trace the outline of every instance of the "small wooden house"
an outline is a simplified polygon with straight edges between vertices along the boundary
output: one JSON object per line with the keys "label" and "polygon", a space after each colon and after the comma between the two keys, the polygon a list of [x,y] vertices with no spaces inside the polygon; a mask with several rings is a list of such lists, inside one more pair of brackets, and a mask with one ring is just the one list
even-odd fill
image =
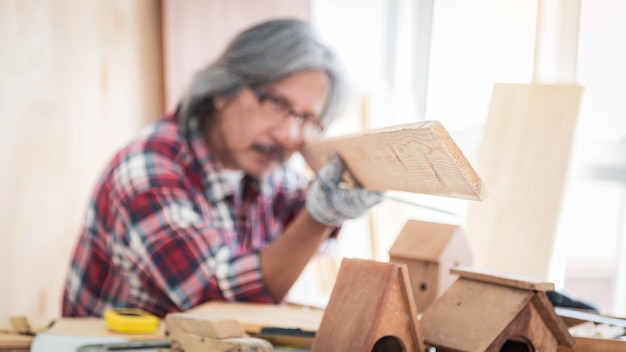
{"label": "small wooden house", "polygon": [[453,283],[457,276],[450,273],[450,269],[459,266],[470,266],[472,261],[471,253],[463,229],[454,225],[414,220],[409,220],[403,228],[389,251],[390,262],[407,264],[413,294],[418,312],[423,312]]}
{"label": "small wooden house", "polygon": [[536,351],[555,352],[559,345],[572,347],[575,342],[563,320],[557,314],[544,291],[555,289],[553,284],[530,279],[496,274],[467,268],[450,270],[459,276],[458,280],[425,312],[420,321],[425,344],[434,347],[439,351],[489,352],[498,351],[532,352]]}
{"label": "small wooden house", "polygon": [[312,352],[342,351],[361,352],[392,352],[425,351],[417,319],[417,314],[409,287],[406,265],[358,259],[343,259],[330,299],[310,350]]}

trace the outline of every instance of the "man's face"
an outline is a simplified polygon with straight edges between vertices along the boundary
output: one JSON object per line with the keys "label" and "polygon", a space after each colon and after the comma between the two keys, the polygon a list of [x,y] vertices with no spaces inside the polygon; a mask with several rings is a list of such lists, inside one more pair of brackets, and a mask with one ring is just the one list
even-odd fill
{"label": "man's face", "polygon": [[[330,79],[326,72],[316,70],[297,73],[270,84],[254,87],[255,91],[250,87],[244,87],[234,99],[230,100],[220,97],[216,99],[217,118],[218,122],[209,138],[211,146],[215,148],[218,155],[225,167],[242,170],[247,173],[261,178],[287,159],[305,143],[303,132],[307,124],[311,127],[312,123],[299,121],[294,115],[307,116],[314,124],[318,123],[326,105],[331,87]],[[219,134],[217,139],[215,134]]]}

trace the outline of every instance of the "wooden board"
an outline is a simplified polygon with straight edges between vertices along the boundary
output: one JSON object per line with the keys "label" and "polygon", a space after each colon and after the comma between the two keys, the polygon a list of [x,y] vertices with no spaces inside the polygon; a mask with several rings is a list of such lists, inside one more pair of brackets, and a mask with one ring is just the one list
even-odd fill
{"label": "wooden board", "polygon": [[573,138],[584,88],[574,85],[505,84],[495,84],[477,166],[490,188],[491,197],[483,202],[469,204],[465,227],[475,260],[473,266],[506,273],[547,279],[560,213],[560,208],[566,183]]}
{"label": "wooden board", "polygon": [[0,333],[0,351],[29,351],[31,343],[32,343],[33,337],[29,336],[25,336],[9,334],[4,334]]}
{"label": "wooden board", "polygon": [[242,337],[247,337],[240,323],[236,320],[232,319],[212,318],[200,315],[187,313],[171,313],[166,315],[165,322],[168,332],[171,334],[174,329],[188,334],[216,339],[222,339]]}
{"label": "wooden board", "polygon": [[216,318],[233,319],[239,321],[242,325],[245,331],[252,334],[259,334],[262,328],[273,327],[271,328],[300,329],[304,331],[314,332],[318,330],[324,311],[317,309],[309,309],[305,310],[297,307],[250,303],[209,302],[187,311],[188,313],[206,316]]}
{"label": "wooden board", "polygon": [[[437,263],[441,261],[441,256],[444,251],[451,243],[451,239],[456,235],[464,236],[458,233],[463,231],[458,225],[422,221],[411,219],[407,221],[388,252],[389,256],[406,258],[407,259],[417,259]],[[467,248],[459,248],[459,250],[464,250]]]}
{"label": "wooden board", "polygon": [[439,121],[424,121],[368,131],[353,135],[325,139],[309,143],[302,148],[301,153],[313,170],[319,170],[324,164],[329,154],[336,153],[342,157],[351,173],[360,184],[367,188],[377,190],[394,190],[473,200],[483,200],[487,195],[487,190],[481,179],[444,127]]}
{"label": "wooden board", "polygon": [[527,290],[542,291],[544,292],[555,289],[554,283],[542,281],[537,279],[513,275],[506,275],[479,269],[468,267],[451,268],[449,273],[473,280],[480,281]]}
{"label": "wooden board", "polygon": [[62,296],[71,254],[85,216],[85,210],[93,188],[106,162],[121,145],[128,142],[146,124],[162,115],[162,91],[158,1],[96,1],[0,1],[0,92],[0,125],[2,149],[0,153],[0,223],[0,321],[14,315],[24,315],[33,323],[51,320],[60,316]]}

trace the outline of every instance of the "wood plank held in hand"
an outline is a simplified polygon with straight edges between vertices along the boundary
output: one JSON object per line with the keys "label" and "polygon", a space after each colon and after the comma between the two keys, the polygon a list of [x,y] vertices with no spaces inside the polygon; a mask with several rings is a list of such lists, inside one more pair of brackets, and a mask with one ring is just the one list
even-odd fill
{"label": "wood plank held in hand", "polygon": [[301,154],[314,171],[318,171],[331,153],[337,153],[345,162],[350,172],[361,185],[369,189],[378,190],[394,190],[473,200],[482,200],[489,194],[481,179],[447,131],[439,121],[424,121],[363,132],[348,136],[325,139],[309,143],[301,149]]}

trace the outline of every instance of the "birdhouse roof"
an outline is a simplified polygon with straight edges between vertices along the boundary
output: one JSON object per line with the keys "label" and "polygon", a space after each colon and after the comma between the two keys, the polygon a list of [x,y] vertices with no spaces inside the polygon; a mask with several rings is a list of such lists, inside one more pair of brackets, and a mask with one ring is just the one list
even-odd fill
{"label": "birdhouse roof", "polygon": [[[538,327],[538,321],[532,319],[541,319],[547,328],[560,345],[572,346],[574,342],[564,323],[556,314],[544,291],[554,289],[554,284],[547,282],[514,276],[507,276],[469,268],[451,269],[451,273],[459,275],[459,278],[424,315],[421,321],[426,342],[435,346],[454,350],[485,351],[502,334],[511,334],[511,329],[528,324]],[[530,318],[530,309],[536,312],[537,318]],[[447,329],[441,329],[444,325]]]}
{"label": "birdhouse roof", "polygon": [[[467,245],[462,237],[462,231],[460,227],[455,225],[413,220],[408,220],[398,236],[389,251],[390,257],[400,257],[410,259],[415,259],[433,262],[438,262],[443,254],[450,245],[463,245],[467,250]],[[453,238],[459,236],[458,240]]]}

